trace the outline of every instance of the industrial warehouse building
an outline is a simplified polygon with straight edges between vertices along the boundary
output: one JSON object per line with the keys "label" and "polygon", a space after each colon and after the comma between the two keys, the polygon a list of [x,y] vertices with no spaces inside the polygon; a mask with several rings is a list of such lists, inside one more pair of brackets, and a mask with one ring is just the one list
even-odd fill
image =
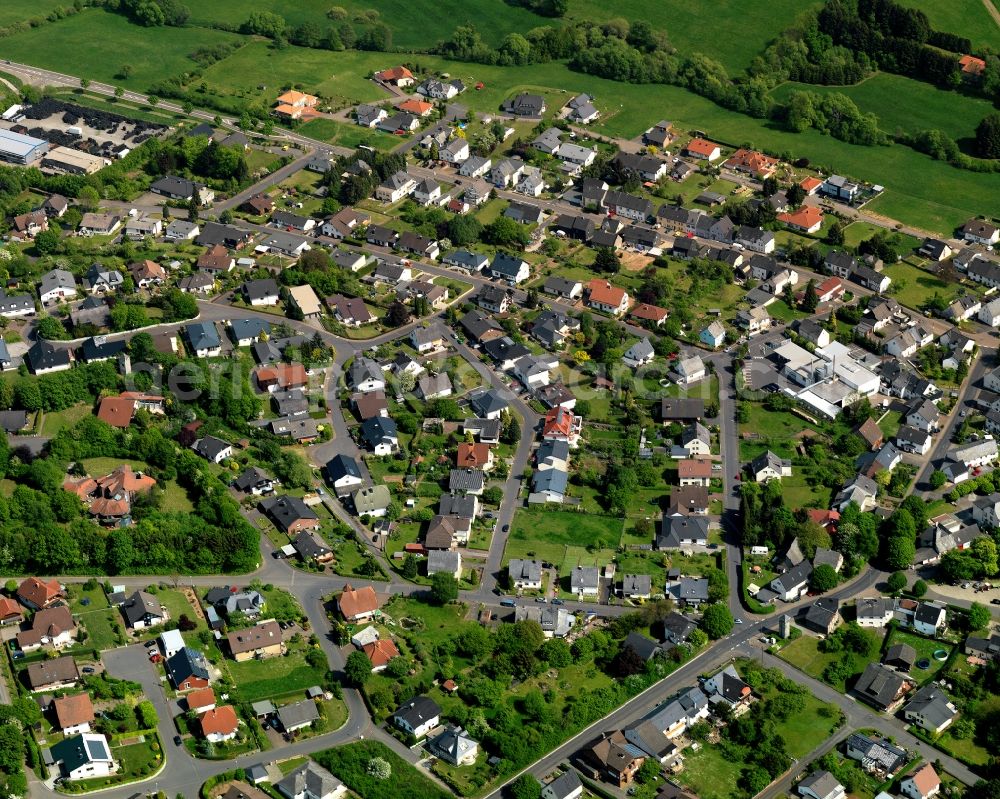
{"label": "industrial warehouse building", "polygon": [[6,129],[0,129],[0,160],[12,163],[26,165],[34,163],[48,151],[49,145],[46,141],[14,132]]}
{"label": "industrial warehouse building", "polygon": [[92,174],[110,164],[110,160],[73,149],[59,146],[53,148],[43,157],[42,166],[62,171],[71,174]]}

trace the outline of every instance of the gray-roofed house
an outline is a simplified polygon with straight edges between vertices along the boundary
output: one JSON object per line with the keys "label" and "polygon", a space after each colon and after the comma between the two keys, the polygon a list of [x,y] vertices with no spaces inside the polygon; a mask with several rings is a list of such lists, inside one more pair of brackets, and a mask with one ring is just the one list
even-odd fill
{"label": "gray-roofed house", "polygon": [[200,358],[207,357],[215,357],[221,355],[221,340],[213,322],[194,322],[188,324],[184,330],[190,347],[194,355]]}
{"label": "gray-roofed house", "polygon": [[797,786],[798,794],[806,799],[843,799],[846,795],[845,789],[829,771],[819,770],[805,777]]}
{"label": "gray-roofed house", "polygon": [[621,592],[623,598],[628,599],[648,599],[652,592],[652,583],[650,575],[627,574],[623,576]]}
{"label": "gray-roofed house", "polygon": [[929,683],[915,693],[904,707],[903,714],[905,719],[910,722],[935,735],[940,733],[950,725],[958,715],[958,710],[941,688],[933,683]]}
{"label": "gray-roofed house", "polygon": [[583,792],[583,786],[578,774],[574,769],[569,769],[542,787],[541,792],[542,799],[579,799]]}
{"label": "gray-roofed house", "polygon": [[513,559],[508,564],[508,574],[511,586],[516,590],[540,590],[542,583],[542,565],[540,561],[535,560]]}
{"label": "gray-roofed house", "polygon": [[473,739],[460,727],[448,725],[441,734],[429,741],[427,747],[429,752],[454,766],[466,766],[474,764],[479,754],[479,743]]}
{"label": "gray-roofed house", "polygon": [[805,560],[773,579],[770,584],[770,589],[784,601],[789,602],[795,601],[803,596],[808,589],[808,582],[813,570],[812,565]]}
{"label": "gray-roofed house", "polygon": [[464,468],[466,469],[452,469],[449,478],[449,490],[452,492],[461,492],[478,496],[483,492],[485,484],[485,473],[479,469]]}
{"label": "gray-roofed house", "polygon": [[440,573],[450,574],[457,580],[461,578],[462,570],[462,560],[461,553],[453,550],[433,549],[428,552],[427,557],[427,576],[431,577],[435,574]]}
{"label": "gray-roofed house", "polygon": [[655,542],[655,548],[660,551],[673,550],[679,550],[683,552],[692,552],[705,548],[708,542],[709,520],[703,516],[677,515],[664,515]]}
{"label": "gray-roofed house", "polygon": [[854,691],[868,703],[880,710],[887,711],[899,705],[911,687],[911,683],[903,676],[879,663],[869,663],[855,685]]}
{"label": "gray-roofed house", "polygon": [[311,760],[290,772],[274,786],[285,799],[340,799],[348,793],[345,785],[328,771]]}
{"label": "gray-roofed house", "polygon": [[276,714],[279,722],[286,733],[290,734],[309,726],[320,719],[320,714],[316,704],[313,700],[306,699],[287,705],[279,707]]}
{"label": "gray-roofed house", "polygon": [[600,577],[600,570],[597,566],[592,567],[576,566],[572,571],[570,580],[571,588],[571,592],[580,596],[595,596],[599,593]]}

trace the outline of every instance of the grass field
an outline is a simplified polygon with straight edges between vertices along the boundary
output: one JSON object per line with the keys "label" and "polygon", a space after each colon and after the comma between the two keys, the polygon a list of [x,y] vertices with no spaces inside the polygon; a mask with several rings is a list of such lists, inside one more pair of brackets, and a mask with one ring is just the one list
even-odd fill
{"label": "grass field", "polygon": [[915,664],[910,671],[910,675],[919,682],[923,682],[937,674],[944,662],[936,660],[932,655],[936,650],[943,649],[950,653],[953,648],[951,644],[941,640],[927,638],[898,628],[891,631],[890,636],[886,643],[886,647],[896,644],[906,644],[912,647],[916,653],[916,662],[925,659],[930,661],[930,668],[926,670],[918,669]]}
{"label": "grass field", "polygon": [[[570,71],[564,63],[555,62],[521,67],[505,67],[459,63],[421,54],[420,68],[445,72],[468,83],[485,82],[484,90],[463,93],[460,101],[476,111],[494,111],[503,99],[522,90],[544,93],[552,109],[561,107],[573,93],[588,92],[602,112],[594,132],[632,138],[666,115],[680,131],[701,130],[721,141],[809,159],[813,166],[884,185],[888,190],[867,209],[933,232],[948,233],[972,215],[1000,215],[1000,174],[982,174],[959,170],[900,145],[873,148],[849,145],[812,130],[801,133],[785,132],[771,122],[734,113],[676,86],[618,83]],[[200,46],[234,40],[234,34],[200,28],[143,28],[129,24],[122,16],[88,8],[76,16],[3,39],[2,56],[54,69],[70,69],[93,78],[143,90],[156,81],[196,69],[188,55]],[[406,57],[359,51],[333,52],[290,47],[276,51],[261,41],[248,42],[242,49],[205,70],[203,80],[213,89],[243,101],[258,101],[286,84],[300,83],[307,89],[341,104],[386,98],[366,76]],[[674,10],[687,24],[667,28],[679,49],[686,50],[685,35],[697,37],[699,48],[710,39],[717,55],[732,64],[755,52],[797,12],[788,0],[774,0],[766,15],[754,15],[745,3],[731,9],[702,1],[680,7],[677,0],[666,6],[643,0],[639,7],[630,7],[631,17],[663,20]],[[915,114],[970,131],[981,117],[982,104],[956,93],[940,92],[920,84],[899,90],[911,102],[899,103],[900,112],[879,109],[882,114],[904,114],[907,125]],[[574,0],[569,15],[617,16],[618,7],[597,8],[595,0]],[[233,11],[235,0],[196,14],[221,14],[238,21],[244,13]],[[713,35],[705,38],[703,26],[688,23],[702,17],[710,18]],[[871,91],[907,79],[876,77]],[[125,60],[134,68],[128,80],[114,78]],[[449,30],[464,16],[448,17],[438,8],[432,16],[446,19]],[[511,20],[519,11],[491,0]],[[107,58],[114,53],[129,53],[128,58]],[[408,12],[421,15],[419,3]],[[760,21],[747,30],[747,19]],[[728,36],[725,25],[737,26]],[[301,8],[315,8],[312,0]],[[527,15],[538,25],[542,19]]]}
{"label": "grass field", "polygon": [[46,436],[53,437],[63,429],[71,427],[81,420],[92,413],[91,405],[81,403],[70,407],[62,411],[44,413],[40,434]]}
{"label": "grass field", "polygon": [[[804,635],[781,649],[780,657],[811,676],[821,680],[824,669],[832,663],[841,661],[845,656],[844,651],[827,653],[819,650],[820,640],[810,635]],[[874,645],[871,656],[864,658],[854,653],[855,674],[860,674],[868,663],[877,661],[879,657],[879,647]],[[842,693],[846,690],[846,685],[842,682],[832,686]],[[873,637],[877,637],[875,633],[867,631]]]}
{"label": "grass field", "polygon": [[[95,8],[89,8],[74,16],[4,39],[0,49],[4,58],[59,71],[71,71],[92,79],[142,90],[167,77],[195,69],[197,65],[187,56],[200,47],[244,39],[234,34],[201,28],[143,27],[131,24],[124,16]],[[128,79],[117,78],[116,74],[125,63],[133,68]]]}
{"label": "grass field", "polygon": [[252,660],[239,663],[227,659],[226,664],[235,683],[239,686],[241,700],[251,702],[303,691],[307,688],[321,683],[326,670],[324,667],[314,668],[306,664],[304,652],[299,650],[290,652],[283,656],[273,657],[262,660]]}
{"label": "grass field", "polygon": [[[343,781],[353,792],[363,799],[447,799],[452,795],[441,790],[436,784],[382,743],[375,741],[357,741],[343,746],[318,752],[314,756],[317,762]],[[376,756],[387,760],[392,770],[392,779],[379,781],[368,774],[366,767],[370,760]]]}
{"label": "grass field", "polygon": [[376,131],[354,124],[348,124],[329,119],[322,118],[309,121],[296,130],[303,135],[344,147],[355,148],[362,144],[385,150],[390,149],[399,143],[399,137]]}
{"label": "grass field", "polygon": [[535,511],[522,509],[517,511],[505,552],[505,559],[518,558],[535,558],[558,565],[561,576],[567,576],[574,566],[609,562],[620,541],[624,523],[622,519],[567,511]]}
{"label": "grass field", "polygon": [[[853,86],[822,86],[788,83],[777,88],[771,95],[783,102],[793,90],[808,90],[822,94],[841,93],[853,99],[863,112],[874,112],[879,119],[882,130],[891,135],[899,129],[910,133],[926,129],[937,129],[957,140],[975,135],[975,129],[981,119],[994,110],[989,100],[964,95],[958,92],[939,89],[925,82],[889,73],[877,73]],[[891,102],[885,102],[888,97],[893,98]]]}
{"label": "grass field", "polygon": [[67,5],[61,0],[41,0],[37,2],[26,0],[5,0],[0,6],[0,27],[8,25],[12,23],[26,21],[33,19],[42,19],[55,8]]}
{"label": "grass field", "polygon": [[900,303],[914,309],[918,309],[928,300],[937,294],[950,301],[963,291],[958,285],[945,281],[926,271],[906,261],[902,261],[886,266],[883,271],[893,280],[889,292]]}
{"label": "grass field", "polygon": [[981,0],[901,0],[902,5],[918,8],[924,12],[935,30],[945,31],[966,37],[972,42],[974,47],[986,45],[995,51],[1000,49],[1000,28],[989,15]]}

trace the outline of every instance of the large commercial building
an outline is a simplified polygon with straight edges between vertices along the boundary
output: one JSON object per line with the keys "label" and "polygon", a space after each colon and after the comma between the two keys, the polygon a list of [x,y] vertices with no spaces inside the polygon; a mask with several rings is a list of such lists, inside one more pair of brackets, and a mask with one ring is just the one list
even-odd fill
{"label": "large commercial building", "polygon": [[11,163],[28,165],[35,162],[47,152],[49,147],[48,142],[32,137],[16,133],[6,129],[0,129],[0,159]]}
{"label": "large commercial building", "polygon": [[42,161],[42,166],[62,171],[71,174],[93,174],[108,165],[110,161],[99,156],[95,156],[78,150],[62,147],[53,147],[45,156]]}

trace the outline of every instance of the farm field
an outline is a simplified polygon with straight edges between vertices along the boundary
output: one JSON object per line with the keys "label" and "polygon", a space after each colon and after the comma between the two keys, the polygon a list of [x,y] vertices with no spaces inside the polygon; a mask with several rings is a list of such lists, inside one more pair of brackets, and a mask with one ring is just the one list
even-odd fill
{"label": "farm field", "polygon": [[[504,98],[520,91],[542,92],[553,110],[563,105],[573,93],[586,92],[594,97],[603,117],[594,126],[595,133],[632,138],[665,116],[681,131],[701,130],[721,142],[745,144],[776,154],[808,158],[813,166],[884,185],[887,191],[866,209],[938,234],[947,234],[972,215],[1000,215],[1000,175],[959,170],[900,145],[873,148],[850,145],[811,130],[800,134],[781,130],[771,122],[737,114],[676,86],[624,84],[570,71],[564,62],[506,67],[461,63],[421,54],[418,66],[470,82],[484,82],[483,91],[467,91],[459,101],[476,111],[494,111]],[[78,15],[3,39],[0,56],[54,69],[71,69],[91,78],[141,89],[196,68],[189,54],[200,47],[232,41],[245,43],[237,52],[204,70],[203,79],[210,89],[239,102],[260,102],[282,86],[295,83],[340,105],[387,98],[367,77],[372,71],[407,58],[397,55],[356,51],[334,52],[291,47],[275,50],[266,43],[211,29],[138,28],[119,15],[89,8]],[[966,136],[982,116],[980,101],[928,88],[902,78],[875,76],[873,98],[881,85],[912,84],[908,96],[922,98],[916,103],[898,103],[907,123],[918,113],[943,124],[967,126]],[[107,52],[127,52],[132,71],[128,79],[115,78],[125,60],[108,59]],[[744,41],[742,27],[737,35],[712,37],[728,51],[740,50],[732,42]],[[599,13],[588,6],[594,0],[580,0],[580,7],[571,4],[571,15]],[[684,19],[701,12],[701,2],[683,8]],[[712,5],[713,29],[728,16]],[[744,9],[729,14],[742,25],[747,16]],[[658,14],[647,7],[649,19],[663,18],[662,5]],[[687,26],[693,33],[702,30],[696,24]],[[505,15],[518,12],[503,5]],[[779,11],[789,5],[779,0]]]}
{"label": "farm field", "polygon": [[[776,89],[771,95],[783,102],[793,90],[808,90],[822,94],[841,93],[853,99],[862,111],[875,113],[884,132],[891,136],[898,128],[910,133],[926,129],[938,129],[957,140],[974,136],[976,126],[982,118],[994,110],[989,100],[964,95],[958,92],[938,89],[930,84],[890,73],[878,73],[853,86],[820,86],[795,83],[786,83]],[[885,101],[891,96],[892,102]]]}
{"label": "farm field", "polygon": [[[508,5],[501,0],[478,0],[474,3],[463,3],[458,0],[417,0],[411,3],[400,0],[381,0],[376,4],[355,0],[339,3],[352,17],[360,12],[375,12],[392,31],[392,46],[407,50],[425,49],[450,36],[456,26],[474,24],[486,42],[497,44],[508,33],[529,30],[545,23],[546,19],[521,8]],[[251,7],[239,0],[217,0],[192,7],[191,24],[210,26],[221,22],[238,24],[247,18],[250,10],[270,11],[282,15],[293,27],[310,20],[323,28],[329,24],[326,14],[331,5],[323,0],[260,0]],[[359,31],[365,26],[357,25]]]}
{"label": "farm field", "polygon": [[239,663],[226,659],[226,665],[235,683],[239,686],[241,699],[248,702],[290,695],[322,682],[326,668],[313,668],[306,663],[304,652],[300,649],[296,651],[290,651],[287,655],[258,660],[252,660]]}
{"label": "farm field", "polygon": [[318,119],[307,122],[296,130],[303,135],[344,147],[355,148],[362,144],[374,147],[378,149],[390,149],[400,142],[398,137],[364,128],[355,124],[339,122],[331,119]]}
{"label": "farm field", "polygon": [[58,0],[39,0],[39,2],[28,2],[28,0],[5,0],[0,6],[0,27],[17,22],[27,21],[33,19],[42,19],[54,9],[67,4]]}
{"label": "farm field", "polygon": [[918,309],[936,294],[951,302],[963,290],[957,284],[947,282],[905,260],[885,267],[884,272],[892,279],[891,294],[898,302],[910,308]]}
{"label": "farm field", "polygon": [[620,541],[624,523],[622,519],[567,511],[541,511],[517,510],[505,553],[505,561],[514,558],[537,558],[557,565],[561,576],[567,576],[575,565],[591,565],[610,561]]}
{"label": "farm field", "polygon": [[902,5],[918,8],[925,13],[934,29],[953,33],[970,39],[974,47],[989,46],[995,51],[1000,48],[1000,29],[987,12],[981,0],[900,0]]}
{"label": "farm field", "polygon": [[[125,17],[96,8],[88,8],[74,16],[3,39],[0,49],[3,58],[32,64],[57,71],[78,73],[92,79],[142,90],[167,77],[194,69],[197,65],[187,56],[198,48],[244,39],[234,34],[201,28],[143,27],[131,24]],[[128,79],[115,78],[121,67],[127,63],[133,68]]]}

